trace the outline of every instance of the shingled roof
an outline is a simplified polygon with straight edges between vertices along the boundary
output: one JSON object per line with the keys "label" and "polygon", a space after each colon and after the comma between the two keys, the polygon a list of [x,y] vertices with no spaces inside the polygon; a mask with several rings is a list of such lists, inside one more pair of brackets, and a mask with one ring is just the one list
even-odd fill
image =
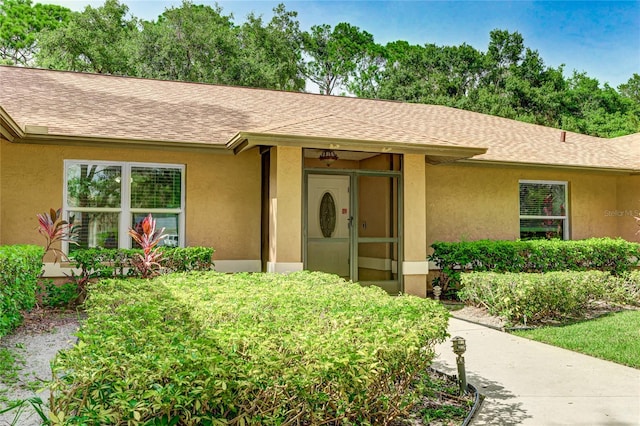
{"label": "shingled roof", "polygon": [[422,148],[443,149],[442,156],[456,149],[464,150],[474,161],[631,170],[640,168],[640,134],[609,140],[568,132],[563,143],[560,130],[442,106],[329,96],[215,85],[0,66],[0,112],[4,111],[4,122],[17,124],[26,139],[37,136],[77,138],[126,141],[134,143],[168,143],[192,146],[228,148],[250,139],[313,140],[329,144],[333,141],[361,146],[383,146],[386,151],[408,152]]}

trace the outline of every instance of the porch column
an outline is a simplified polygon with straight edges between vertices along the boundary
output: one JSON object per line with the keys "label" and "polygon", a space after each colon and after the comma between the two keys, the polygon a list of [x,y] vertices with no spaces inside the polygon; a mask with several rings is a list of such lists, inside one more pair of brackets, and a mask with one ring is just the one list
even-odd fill
{"label": "porch column", "polygon": [[298,147],[278,147],[271,148],[270,157],[269,206],[269,258],[267,264],[267,271],[281,273],[298,271],[303,269],[302,252],[302,149]]}
{"label": "porch column", "polygon": [[404,204],[403,208],[404,212],[404,255],[402,271],[404,280],[404,293],[423,297],[427,297],[427,281],[428,267],[426,245],[426,167],[424,155],[414,154],[405,154],[403,164]]}

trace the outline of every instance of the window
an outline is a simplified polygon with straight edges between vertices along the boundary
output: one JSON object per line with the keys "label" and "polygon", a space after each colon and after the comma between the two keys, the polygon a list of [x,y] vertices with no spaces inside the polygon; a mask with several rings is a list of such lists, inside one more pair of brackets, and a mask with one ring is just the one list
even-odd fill
{"label": "window", "polygon": [[184,239],[184,166],[178,165],[134,163],[123,163],[65,160],[65,173],[64,210],[67,218],[71,218],[80,225],[79,246],[70,245],[70,249],[95,247],[114,248],[131,248],[133,243],[128,234],[129,227],[135,228],[149,212],[155,217],[158,229],[164,228],[168,236],[161,243],[168,246],[183,246]]}
{"label": "window", "polygon": [[531,239],[568,239],[567,182],[545,181],[528,181],[522,180],[519,184],[520,216],[520,238],[524,240]]}

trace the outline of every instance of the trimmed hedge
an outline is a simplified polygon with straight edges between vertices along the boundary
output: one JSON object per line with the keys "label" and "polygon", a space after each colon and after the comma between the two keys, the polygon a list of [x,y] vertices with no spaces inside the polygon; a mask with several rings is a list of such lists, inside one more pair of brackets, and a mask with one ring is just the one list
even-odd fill
{"label": "trimmed hedge", "polygon": [[[142,249],[115,249],[94,248],[74,251],[70,256],[76,267],[81,270],[80,276],[86,278],[122,278],[136,276],[136,270],[133,266],[132,259],[142,253]],[[163,273],[198,271],[204,271],[213,269],[214,265],[212,258],[215,249],[206,247],[195,247],[177,248],[161,247],[162,257],[160,262]]]}
{"label": "trimmed hedge", "polygon": [[609,271],[617,275],[636,267],[640,244],[626,241],[622,239],[599,238],[573,241],[553,240],[504,241],[486,240],[467,242],[436,242],[431,245],[435,252],[428,258],[440,268],[442,274],[433,283],[441,286],[445,291],[450,288],[456,289],[460,287],[461,274],[467,270],[501,272],[534,272],[538,273],[554,271],[579,271],[594,270]]}
{"label": "trimmed hedge", "polygon": [[581,272],[551,272],[543,274],[535,273],[509,273],[477,272],[467,273],[462,276],[462,288],[458,293],[461,300],[477,306],[484,306],[491,314],[503,317],[511,324],[533,322],[544,320],[558,320],[582,316],[594,301],[640,305],[640,272],[636,271],[615,276],[603,271],[585,271]]}
{"label": "trimmed hedge", "polygon": [[208,272],[161,276],[152,280],[107,280],[92,285],[87,303],[88,319],[79,334],[79,344],[59,354],[53,365],[51,417],[69,424],[178,424],[182,425],[383,424],[409,408],[419,397],[413,385],[417,376],[434,358],[433,346],[445,339],[448,316],[446,309],[436,302],[409,296],[390,297],[380,288],[365,288],[328,274],[305,272],[288,275],[272,274],[226,274]]}
{"label": "trimmed hedge", "polygon": [[197,247],[173,248],[161,247],[161,250],[163,258],[160,263],[162,268],[167,272],[179,272],[202,271],[212,270],[214,266],[212,258],[215,249],[206,247]]}
{"label": "trimmed hedge", "polygon": [[42,270],[44,250],[42,247],[31,245],[15,245],[11,246],[0,246],[0,337],[6,335],[22,322],[21,310],[27,310],[33,308],[36,302],[36,291],[38,287],[38,278]]}

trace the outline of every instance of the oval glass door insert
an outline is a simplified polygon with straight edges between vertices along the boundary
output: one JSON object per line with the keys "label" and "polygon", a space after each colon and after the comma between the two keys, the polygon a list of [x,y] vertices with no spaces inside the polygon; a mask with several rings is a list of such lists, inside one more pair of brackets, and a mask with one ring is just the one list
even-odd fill
{"label": "oval glass door insert", "polygon": [[322,197],[319,210],[320,209],[319,213],[320,223],[321,232],[325,238],[330,238],[335,231],[336,221],[336,211],[335,202],[333,196],[329,192],[325,192]]}

